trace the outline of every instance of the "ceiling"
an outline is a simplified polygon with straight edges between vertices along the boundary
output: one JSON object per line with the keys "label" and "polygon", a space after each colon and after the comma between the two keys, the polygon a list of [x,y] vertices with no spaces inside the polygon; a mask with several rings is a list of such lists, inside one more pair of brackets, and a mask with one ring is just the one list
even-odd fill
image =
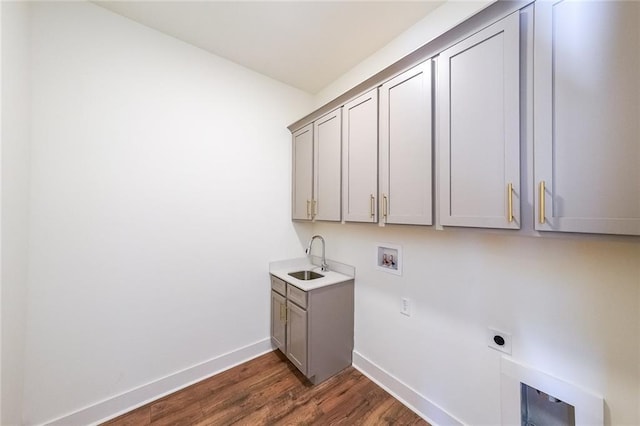
{"label": "ceiling", "polygon": [[389,42],[443,3],[445,1],[270,1],[93,1],[98,5],[149,27],[170,35],[267,76],[312,94],[316,93]]}

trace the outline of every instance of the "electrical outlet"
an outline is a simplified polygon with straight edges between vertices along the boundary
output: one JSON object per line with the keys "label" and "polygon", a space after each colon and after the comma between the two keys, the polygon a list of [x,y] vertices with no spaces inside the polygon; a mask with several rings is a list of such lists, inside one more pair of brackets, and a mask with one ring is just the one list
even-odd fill
{"label": "electrical outlet", "polygon": [[401,298],[401,314],[408,316],[412,315],[411,314],[410,304],[410,300],[407,298]]}
{"label": "electrical outlet", "polygon": [[496,350],[511,355],[512,349],[512,343],[511,334],[489,327],[487,331],[487,342],[489,347]]}

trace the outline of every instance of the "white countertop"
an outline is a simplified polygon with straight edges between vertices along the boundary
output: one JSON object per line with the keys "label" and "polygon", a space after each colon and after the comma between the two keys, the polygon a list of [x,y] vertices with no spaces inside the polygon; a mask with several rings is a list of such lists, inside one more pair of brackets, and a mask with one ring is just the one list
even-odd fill
{"label": "white countertop", "polygon": [[[306,258],[291,259],[282,261],[271,262],[269,266],[269,273],[305,291],[316,289],[322,287],[336,284],[354,279],[355,271],[353,267],[328,260],[329,267],[329,271],[321,271],[319,266],[313,263],[314,260],[312,255],[312,259]],[[311,280],[300,280],[288,275],[291,272],[302,271],[304,270],[313,271],[323,275],[323,277]]]}

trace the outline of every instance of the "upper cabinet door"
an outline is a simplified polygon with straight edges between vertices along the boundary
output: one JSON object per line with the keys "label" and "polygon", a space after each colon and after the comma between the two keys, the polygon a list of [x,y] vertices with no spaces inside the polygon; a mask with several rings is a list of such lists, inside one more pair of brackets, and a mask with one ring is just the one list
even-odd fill
{"label": "upper cabinet door", "polygon": [[378,134],[378,102],[377,89],[374,89],[347,103],[343,108],[343,217],[345,221],[362,222],[377,222],[376,196],[377,192]]}
{"label": "upper cabinet door", "polygon": [[394,78],[380,87],[379,156],[379,180],[381,223],[428,225],[432,224],[432,77],[431,68],[432,60],[428,61]]}
{"label": "upper cabinet door", "polygon": [[292,142],[293,161],[292,190],[292,219],[299,220],[312,220],[313,182],[313,126],[310,124],[293,133]]}
{"label": "upper cabinet door", "polygon": [[578,2],[568,1],[540,2],[535,3],[534,95],[534,150],[536,193],[536,229],[544,231],[560,231],[640,235],[640,48],[640,3],[611,1]]}
{"label": "upper cabinet door", "polygon": [[313,212],[315,220],[336,221],[341,221],[341,139],[342,135],[341,122],[341,107],[315,121],[314,126],[315,143],[314,148],[314,195]]}
{"label": "upper cabinet door", "polygon": [[438,139],[439,155],[439,203],[440,221],[442,225],[520,229],[520,160],[519,93],[520,89],[519,66],[519,14],[516,12],[475,34],[441,53],[438,58],[438,99],[439,129]]}

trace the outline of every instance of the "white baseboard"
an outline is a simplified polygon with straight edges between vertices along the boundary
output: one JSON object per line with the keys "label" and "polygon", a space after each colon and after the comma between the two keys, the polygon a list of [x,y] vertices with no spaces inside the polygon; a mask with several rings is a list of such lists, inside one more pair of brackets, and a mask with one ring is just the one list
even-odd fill
{"label": "white baseboard", "polygon": [[199,364],[167,376],[79,410],[51,421],[44,423],[48,425],[54,425],[58,426],[95,425],[116,417],[150,402],[188,386],[268,352],[273,350],[271,340],[268,338],[219,356]]}
{"label": "white baseboard", "polygon": [[428,422],[434,426],[444,425],[463,426],[462,422],[413,389],[360,354],[355,351],[353,353],[353,366],[362,373],[384,389]]}

